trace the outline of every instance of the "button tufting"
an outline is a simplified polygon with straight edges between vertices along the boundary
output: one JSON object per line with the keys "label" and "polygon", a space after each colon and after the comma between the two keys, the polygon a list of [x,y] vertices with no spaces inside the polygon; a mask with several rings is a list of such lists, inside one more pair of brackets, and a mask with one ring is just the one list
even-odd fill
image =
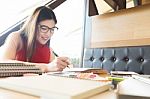
{"label": "button tufting", "polygon": [[[150,50],[150,46],[141,46],[137,47],[122,47],[116,48],[118,47],[112,48],[99,48],[95,50],[95,48],[89,50],[91,50],[89,54],[92,56],[87,56],[88,60],[89,61],[84,60],[84,68],[85,67],[86,67],[85,65],[90,63],[88,62],[90,62],[92,66],[90,67],[100,67],[107,70],[108,72],[114,70],[132,71],[136,72],[140,74],[150,74],[150,65],[149,67],[150,61],[150,53],[149,55]],[[96,57],[91,55],[94,55],[96,54]],[[86,66],[88,67],[90,65]],[[98,57],[98,62],[97,60]],[[92,54],[91,53],[92,50]]]}
{"label": "button tufting", "polygon": [[114,57],[113,60],[116,61],[116,57]]}
{"label": "button tufting", "polygon": [[116,61],[116,57],[111,57],[111,61]]}
{"label": "button tufting", "polygon": [[142,58],[140,58],[140,62],[143,62],[145,60]]}
{"label": "button tufting", "polygon": [[124,61],[128,62],[126,61],[129,61],[129,59],[130,58],[126,57],[125,56]]}
{"label": "button tufting", "polygon": [[99,59],[100,61],[104,61],[104,57],[100,57]]}
{"label": "button tufting", "polygon": [[91,58],[90,56],[90,61],[93,61],[94,59],[93,55]]}

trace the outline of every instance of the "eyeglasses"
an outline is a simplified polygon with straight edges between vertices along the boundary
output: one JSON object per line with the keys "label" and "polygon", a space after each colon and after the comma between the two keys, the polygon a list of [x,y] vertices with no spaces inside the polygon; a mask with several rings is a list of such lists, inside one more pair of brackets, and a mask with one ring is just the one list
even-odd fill
{"label": "eyeglasses", "polygon": [[54,33],[57,29],[58,31],[58,27],[49,28],[49,27],[45,25],[40,25],[39,23],[39,28],[40,32],[44,33],[48,33],[46,32],[50,31],[50,33]]}

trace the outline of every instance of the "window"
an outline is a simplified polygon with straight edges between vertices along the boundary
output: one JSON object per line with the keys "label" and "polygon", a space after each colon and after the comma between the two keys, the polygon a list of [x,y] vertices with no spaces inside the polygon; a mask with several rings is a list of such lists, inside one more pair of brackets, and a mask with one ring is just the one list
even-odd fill
{"label": "window", "polygon": [[[32,8],[37,6],[40,5],[41,5],[51,0],[3,0],[2,2],[1,0],[0,7],[1,16],[0,19],[0,24],[1,28],[0,29],[0,34],[4,31],[9,28],[15,24],[19,21],[26,17],[31,11]],[[17,3],[17,7],[16,5]]]}
{"label": "window", "polygon": [[71,62],[77,67],[79,66],[79,61],[81,57],[83,34],[83,21],[84,17],[83,13],[84,7],[83,1],[85,0],[68,0],[66,1],[54,10],[58,21],[59,22],[55,25],[59,28],[58,30],[54,35],[51,40],[51,46],[55,52],[61,56],[67,56],[71,58]]}

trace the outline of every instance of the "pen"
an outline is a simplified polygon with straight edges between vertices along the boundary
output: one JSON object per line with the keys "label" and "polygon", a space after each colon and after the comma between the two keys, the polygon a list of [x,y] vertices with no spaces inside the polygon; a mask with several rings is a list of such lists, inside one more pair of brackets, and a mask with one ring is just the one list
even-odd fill
{"label": "pen", "polygon": [[[53,54],[57,57],[58,57],[60,56],[53,51]],[[69,68],[70,68],[68,65],[66,66]]]}

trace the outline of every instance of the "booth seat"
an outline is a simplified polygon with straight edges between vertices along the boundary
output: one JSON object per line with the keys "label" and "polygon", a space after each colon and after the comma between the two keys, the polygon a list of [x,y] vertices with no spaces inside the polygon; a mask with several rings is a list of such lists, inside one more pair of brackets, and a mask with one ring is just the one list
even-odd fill
{"label": "booth seat", "polygon": [[127,47],[103,48],[87,48],[84,50],[83,63],[83,67],[88,68],[101,68],[107,70],[108,72],[113,71],[131,71],[136,72],[140,74],[150,74],[150,46],[138,46],[136,47]]}

